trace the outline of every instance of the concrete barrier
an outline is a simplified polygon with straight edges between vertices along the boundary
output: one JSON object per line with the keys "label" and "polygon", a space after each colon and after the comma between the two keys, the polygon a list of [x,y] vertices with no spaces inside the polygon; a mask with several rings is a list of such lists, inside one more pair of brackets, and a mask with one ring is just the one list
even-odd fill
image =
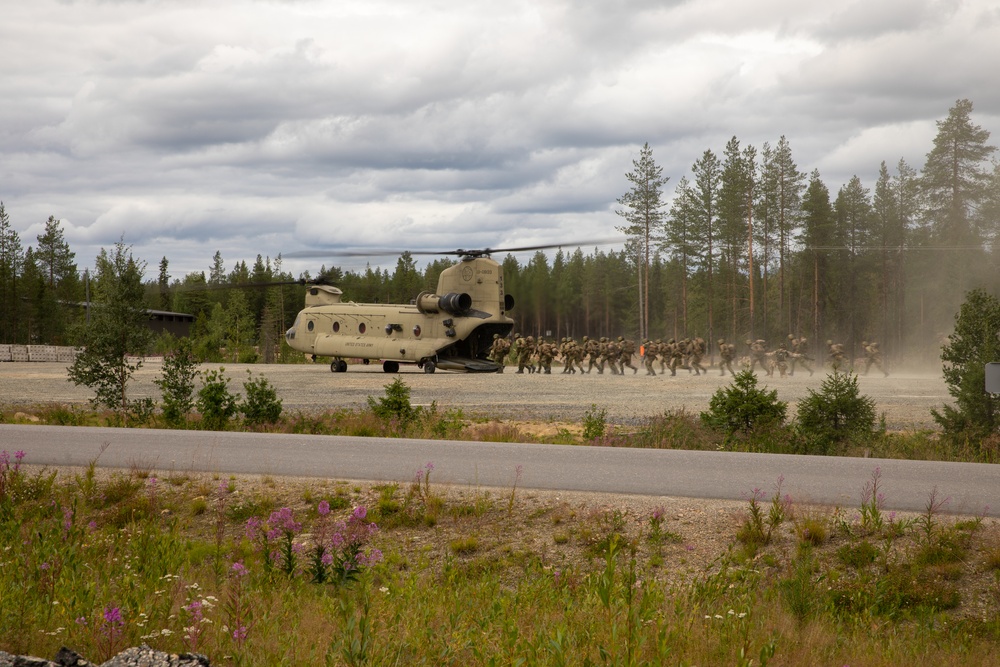
{"label": "concrete barrier", "polygon": [[49,362],[72,363],[81,350],[80,348],[65,346],[33,345],[0,344],[0,362],[8,361],[15,362]]}
{"label": "concrete barrier", "polygon": [[53,362],[57,361],[56,349],[55,346],[41,345],[27,345],[29,361],[38,362]]}

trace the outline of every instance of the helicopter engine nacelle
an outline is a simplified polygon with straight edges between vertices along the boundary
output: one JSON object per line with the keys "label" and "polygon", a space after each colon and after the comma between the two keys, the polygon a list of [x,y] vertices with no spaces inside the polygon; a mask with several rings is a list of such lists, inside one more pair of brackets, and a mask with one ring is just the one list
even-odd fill
{"label": "helicopter engine nacelle", "polygon": [[472,298],[469,294],[453,292],[441,296],[428,292],[420,292],[415,301],[416,308],[423,314],[434,314],[443,311],[456,316],[464,313],[472,307]]}

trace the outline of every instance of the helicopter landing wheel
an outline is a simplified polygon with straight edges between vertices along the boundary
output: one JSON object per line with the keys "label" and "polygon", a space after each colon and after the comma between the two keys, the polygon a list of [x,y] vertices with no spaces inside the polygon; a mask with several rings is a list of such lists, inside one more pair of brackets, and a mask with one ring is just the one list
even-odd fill
{"label": "helicopter landing wheel", "polygon": [[347,365],[346,361],[342,360],[333,360],[331,363],[331,372],[338,373],[347,371]]}
{"label": "helicopter landing wheel", "polygon": [[395,361],[383,361],[383,371],[386,373],[397,373],[399,370],[399,363]]}
{"label": "helicopter landing wheel", "polygon": [[436,364],[432,361],[426,361],[423,368],[425,374],[430,374],[434,373],[436,369]]}

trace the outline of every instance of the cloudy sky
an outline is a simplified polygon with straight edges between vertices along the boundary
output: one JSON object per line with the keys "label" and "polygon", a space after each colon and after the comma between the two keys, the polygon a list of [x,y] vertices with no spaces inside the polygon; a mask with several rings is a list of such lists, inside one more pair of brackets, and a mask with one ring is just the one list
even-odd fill
{"label": "cloudy sky", "polygon": [[[629,189],[625,176],[645,141],[670,179],[667,194],[706,148],[720,154],[730,136],[758,147],[786,135],[800,170],[818,169],[833,193],[855,173],[871,186],[881,161],[922,167],[939,121],[960,97],[974,101],[974,119],[1000,143],[1000,45],[1000,8],[994,0],[848,0],[826,3],[791,0],[507,0],[503,2],[471,0],[2,0],[0,75],[0,197],[25,246],[34,244],[49,215],[60,218],[81,269],[123,236],[154,279],[160,258],[167,256],[173,277],[207,269],[217,249],[227,263],[307,250],[367,247],[426,249],[584,242],[614,236],[616,198]],[[323,260],[285,260],[284,269],[316,272]],[[332,258],[326,264],[365,265]],[[371,260],[394,266],[394,257]]]}

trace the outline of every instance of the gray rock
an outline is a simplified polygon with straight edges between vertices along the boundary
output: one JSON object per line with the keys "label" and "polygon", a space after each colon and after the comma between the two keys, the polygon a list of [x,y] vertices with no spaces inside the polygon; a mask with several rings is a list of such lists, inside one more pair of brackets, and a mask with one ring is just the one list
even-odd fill
{"label": "gray rock", "polygon": [[[155,650],[146,645],[128,648],[101,665],[100,667],[212,667],[209,660],[205,655],[189,653],[173,654]],[[96,667],[91,663],[70,649],[64,647],[57,653],[55,662],[31,656],[19,656],[0,651],[0,667]]]}
{"label": "gray rock", "polygon": [[101,667],[211,667],[209,660],[206,656],[199,654],[186,653],[176,654],[170,654],[152,649],[146,645],[138,647],[133,647],[125,650],[101,665]]}

